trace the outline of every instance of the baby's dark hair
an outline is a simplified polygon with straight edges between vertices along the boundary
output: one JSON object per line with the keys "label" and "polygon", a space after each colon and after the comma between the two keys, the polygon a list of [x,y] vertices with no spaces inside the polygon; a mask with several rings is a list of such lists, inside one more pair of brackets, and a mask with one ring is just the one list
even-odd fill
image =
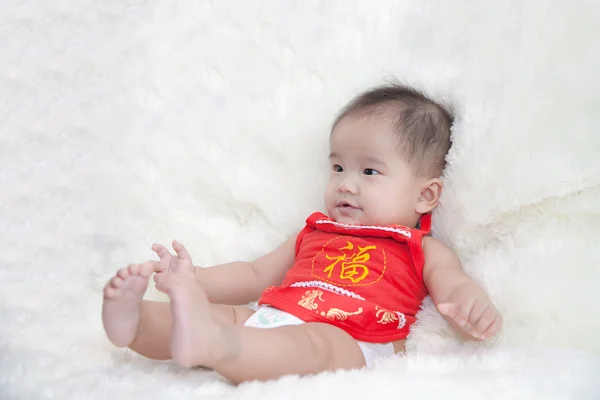
{"label": "baby's dark hair", "polygon": [[437,177],[441,176],[446,164],[446,157],[451,145],[451,128],[454,118],[450,111],[440,104],[432,100],[416,89],[398,84],[386,84],[369,90],[357,96],[339,113],[332,126],[332,131],[341,120],[347,117],[354,116],[376,115],[389,118],[393,130],[398,136],[399,140],[398,147],[402,155],[417,174],[432,177]]}

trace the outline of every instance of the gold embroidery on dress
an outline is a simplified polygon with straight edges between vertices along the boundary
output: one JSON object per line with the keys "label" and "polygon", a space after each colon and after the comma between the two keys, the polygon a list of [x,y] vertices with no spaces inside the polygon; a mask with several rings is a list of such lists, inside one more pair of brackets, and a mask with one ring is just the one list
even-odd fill
{"label": "gold embroidery on dress", "polygon": [[[387,257],[385,249],[373,245],[369,245],[362,247],[345,239],[344,236],[336,236],[323,245],[320,252],[315,255],[311,263],[311,274],[321,280],[340,287],[351,286],[366,286],[374,284],[380,281],[383,277],[387,268]],[[372,261],[371,260],[372,255],[379,252],[383,258],[382,263],[381,270],[374,265],[375,269],[370,269]],[[338,246],[333,242],[342,242]],[[358,252],[354,251],[358,246]],[[331,249],[336,247],[336,251]],[[323,265],[327,265],[323,270]]]}
{"label": "gold embroidery on dress", "polygon": [[396,313],[395,312],[384,309],[378,306],[376,306],[376,317],[381,318],[376,322],[382,324],[387,324],[393,322],[398,321],[398,317]]}
{"label": "gold embroidery on dress", "polygon": [[338,256],[325,255],[327,259],[334,262],[326,267],[323,272],[328,274],[327,277],[330,278],[337,264],[341,262],[340,279],[353,281],[353,283],[357,283],[365,279],[370,272],[366,264],[370,259],[369,251],[377,249],[374,245],[362,247],[358,246],[358,252],[350,253],[354,250],[355,246],[352,242],[346,240],[346,246],[342,247],[338,249],[342,254]]}
{"label": "gold embroidery on dress", "polygon": [[321,312],[321,316],[325,316],[327,319],[332,320],[337,320],[335,319],[342,321],[346,320],[348,316],[356,315],[361,314],[363,310],[360,306],[359,309],[355,312],[347,312],[340,309],[334,308],[329,309],[327,313]]}
{"label": "gold embroidery on dress", "polygon": [[314,310],[318,308],[318,304],[314,303],[316,299],[323,301],[322,297],[323,291],[317,290],[310,290],[305,292],[305,295],[302,296],[302,300],[299,301],[298,304],[310,310]]}

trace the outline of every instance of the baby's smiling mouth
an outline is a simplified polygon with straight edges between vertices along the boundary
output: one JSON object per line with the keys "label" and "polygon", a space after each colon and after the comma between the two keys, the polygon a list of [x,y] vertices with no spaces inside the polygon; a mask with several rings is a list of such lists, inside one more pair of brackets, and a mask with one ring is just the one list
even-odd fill
{"label": "baby's smiling mouth", "polygon": [[357,209],[359,208],[355,206],[347,201],[338,201],[337,203],[337,207],[344,209],[350,210],[351,209]]}

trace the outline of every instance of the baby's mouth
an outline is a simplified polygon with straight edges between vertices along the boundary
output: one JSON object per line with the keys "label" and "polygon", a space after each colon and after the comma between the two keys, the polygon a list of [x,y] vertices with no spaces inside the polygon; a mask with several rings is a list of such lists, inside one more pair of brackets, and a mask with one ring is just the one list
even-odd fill
{"label": "baby's mouth", "polygon": [[346,201],[340,201],[342,202],[338,202],[337,206],[342,209],[347,209],[347,210],[359,208]]}

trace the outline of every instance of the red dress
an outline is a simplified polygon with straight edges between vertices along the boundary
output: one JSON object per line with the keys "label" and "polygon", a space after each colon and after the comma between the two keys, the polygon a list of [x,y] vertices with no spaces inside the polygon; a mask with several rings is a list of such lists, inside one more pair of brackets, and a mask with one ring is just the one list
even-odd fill
{"label": "red dress", "polygon": [[294,315],[306,322],[323,322],[337,326],[359,341],[384,343],[406,338],[427,291],[423,278],[423,264],[422,237],[430,231],[431,214],[422,216],[420,229],[403,227],[399,225],[381,226],[348,225],[337,222],[320,213],[314,213],[306,221],[306,226],[299,234],[296,241],[296,260],[280,286],[266,288],[259,301],[259,305],[269,305]]}

